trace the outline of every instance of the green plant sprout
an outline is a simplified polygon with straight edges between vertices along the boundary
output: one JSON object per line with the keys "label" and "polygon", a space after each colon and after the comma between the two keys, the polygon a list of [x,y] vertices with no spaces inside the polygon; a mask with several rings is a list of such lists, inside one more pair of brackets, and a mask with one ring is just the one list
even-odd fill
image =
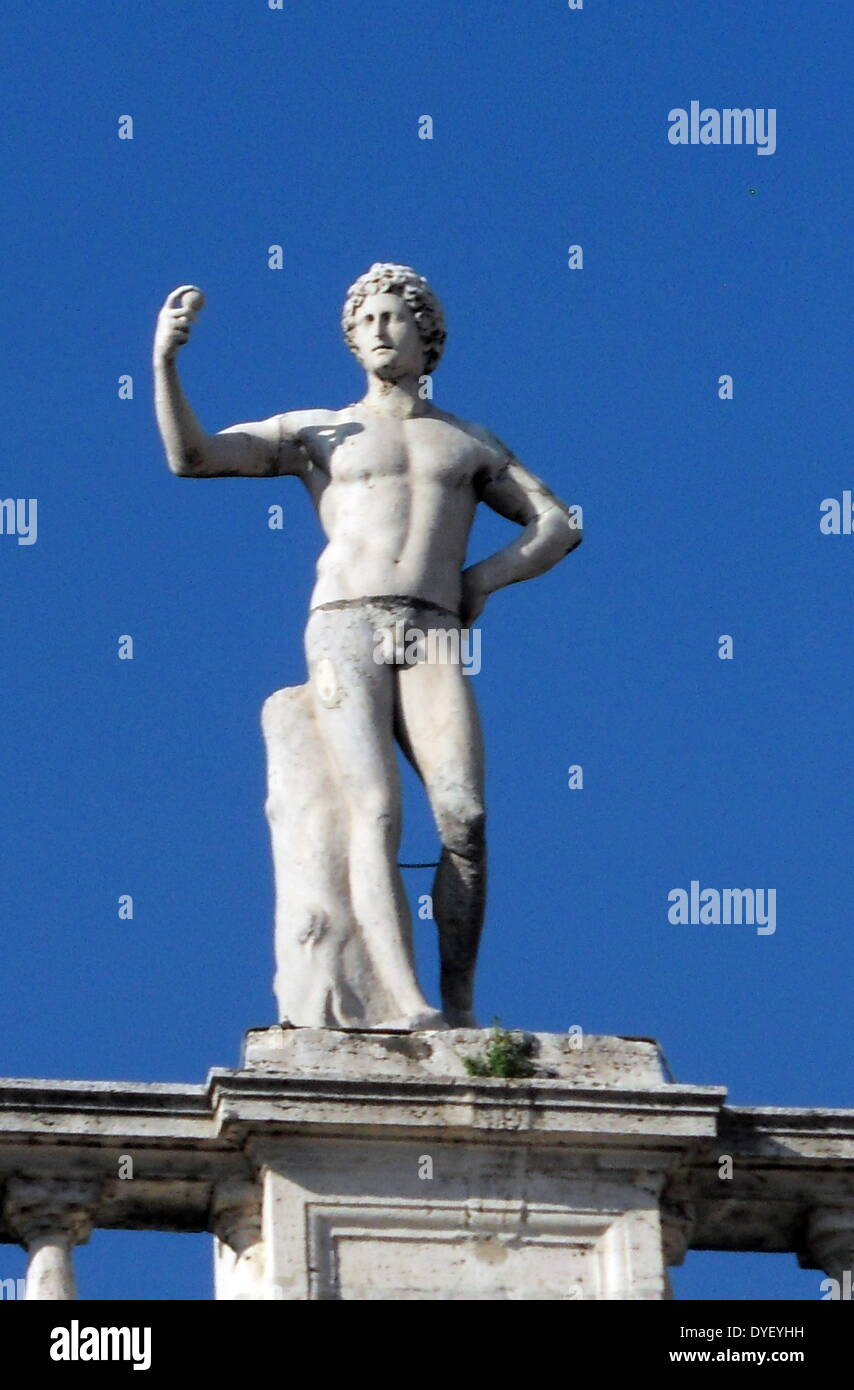
{"label": "green plant sprout", "polygon": [[507,1031],[500,1027],[500,1020],[496,1018],[493,1023],[490,1038],[482,1055],[462,1058],[468,1075],[482,1077],[498,1077],[509,1079],[532,1077],[536,1071],[530,1060],[534,1046],[534,1041],[520,1032]]}

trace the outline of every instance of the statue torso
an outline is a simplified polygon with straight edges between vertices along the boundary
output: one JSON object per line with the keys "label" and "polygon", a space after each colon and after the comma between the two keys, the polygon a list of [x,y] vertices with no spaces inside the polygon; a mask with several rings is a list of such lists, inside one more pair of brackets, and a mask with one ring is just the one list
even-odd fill
{"label": "statue torso", "polygon": [[488,446],[467,425],[440,411],[405,419],[379,415],[358,404],[337,412],[311,412],[311,419],[296,432],[306,462],[305,477],[329,542],[319,561],[312,605],[367,595],[404,594],[424,598],[455,611],[459,601],[460,577],[477,500],[475,481],[490,461]]}

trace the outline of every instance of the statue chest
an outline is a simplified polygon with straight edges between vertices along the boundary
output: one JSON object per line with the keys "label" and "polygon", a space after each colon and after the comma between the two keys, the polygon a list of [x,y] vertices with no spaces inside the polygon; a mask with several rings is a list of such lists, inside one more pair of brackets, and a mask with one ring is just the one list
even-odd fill
{"label": "statue chest", "polygon": [[477,450],[463,433],[434,420],[378,420],[369,426],[349,433],[329,450],[326,466],[332,481],[337,483],[360,482],[370,483],[396,479],[411,485],[427,484],[455,487],[470,484],[477,465]]}

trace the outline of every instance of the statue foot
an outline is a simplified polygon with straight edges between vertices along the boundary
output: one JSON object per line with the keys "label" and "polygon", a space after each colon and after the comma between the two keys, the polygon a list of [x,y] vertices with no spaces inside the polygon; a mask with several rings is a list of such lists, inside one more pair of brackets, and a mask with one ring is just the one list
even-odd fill
{"label": "statue foot", "polygon": [[443,1015],[437,1010],[428,1009],[415,1014],[403,1016],[374,1026],[370,1031],[433,1031],[446,1029],[448,1025]]}
{"label": "statue foot", "polygon": [[480,1027],[473,1011],[446,1007],[444,1011],[444,1017],[446,1024],[449,1028],[465,1028],[476,1029]]}

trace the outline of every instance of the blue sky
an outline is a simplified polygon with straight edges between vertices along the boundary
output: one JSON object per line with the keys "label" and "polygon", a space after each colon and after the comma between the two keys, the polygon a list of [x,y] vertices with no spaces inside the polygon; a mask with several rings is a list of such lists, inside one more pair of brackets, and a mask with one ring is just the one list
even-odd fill
{"label": "blue sky", "polygon": [[[179,283],[200,284],[208,303],[180,365],[189,399],[209,430],[287,409],[347,404],[363,387],[337,327],[345,287],[375,259],[410,262],[431,280],[445,305],[451,336],[434,384],[438,405],[491,428],[566,501],[584,506],[585,545],[549,575],[494,596],[483,617],[483,670],[475,679],[487,743],[491,886],[477,997],[481,1017],[511,1026],[657,1037],[679,1081],[728,1085],[733,1104],[851,1105],[851,582],[854,536],[821,534],[820,502],[850,489],[847,112],[843,101],[851,60],[848,6],[773,0],[565,5],[561,0],[435,0],[429,5],[290,0],[276,13],[262,0],[37,7],[9,0],[3,92],[7,346],[2,497],[38,498],[38,542],[0,535],[3,979],[0,1001],[0,1072],[11,1075],[201,1081],[211,1065],[236,1065],[244,1029],[273,1021],[271,877],[258,711],[272,689],[303,681],[302,630],[321,534],[308,500],[294,479],[187,482],[167,473],[151,409],[150,343],[159,303]],[[100,1236],[79,1261],[84,1296],[207,1296],[207,1238]],[[680,1297],[817,1298],[819,1276],[787,1259],[693,1255],[674,1279]],[[777,889],[777,930],[670,924],[667,894],[690,884]],[[704,105],[777,109],[777,150],[669,144],[668,111]],[[437,840],[425,801],[409,779],[402,860],[434,859]],[[512,538],[511,524],[484,516],[472,537],[474,559]],[[435,933],[417,924],[420,970],[436,997]],[[153,1251],[143,1290],[121,1251]],[[412,901],[430,888],[428,871],[408,872]],[[119,635],[134,636],[134,661],[117,660]],[[567,269],[568,245],[584,246],[584,270]],[[568,790],[568,765],[584,766],[584,790]],[[267,508],[282,503],[284,530],[267,529]],[[117,899],[133,894],[134,920],[119,921]],[[122,114],[134,116],[134,140],[116,138]],[[283,246],[284,269],[267,268],[269,245]],[[417,138],[420,115],[433,116],[433,141]],[[133,375],[133,400],[117,397],[120,374]],[[733,636],[733,660],[718,659],[720,635]],[[722,373],[734,377],[733,400],[717,396]]]}

